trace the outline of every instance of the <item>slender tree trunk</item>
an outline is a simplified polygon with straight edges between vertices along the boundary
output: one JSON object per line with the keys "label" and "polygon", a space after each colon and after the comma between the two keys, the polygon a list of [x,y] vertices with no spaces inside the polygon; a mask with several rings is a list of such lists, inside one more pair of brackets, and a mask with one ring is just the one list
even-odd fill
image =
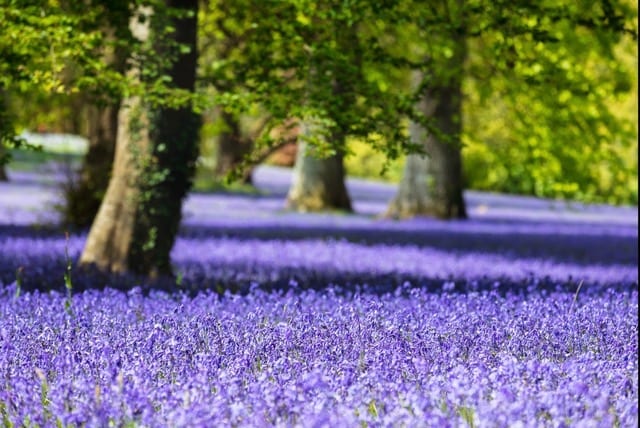
{"label": "slender tree trunk", "polygon": [[[188,107],[177,109],[151,109],[138,98],[126,99],[119,113],[117,140],[114,166],[107,192],[92,226],[80,261],[82,265],[93,265],[102,270],[116,272],[132,272],[152,277],[171,274],[170,251],[174,243],[181,217],[182,201],[190,187],[197,156],[198,133],[200,120]],[[195,72],[197,59],[196,38],[197,0],[167,1],[168,6],[193,12],[190,17],[174,18],[172,24],[176,30],[172,35],[176,42],[190,46],[190,52],[181,55],[168,72],[177,87],[193,91],[195,84]],[[148,19],[141,23],[135,15],[131,21],[132,32],[143,41],[148,37],[150,28]]]}
{"label": "slender tree trunk", "polygon": [[6,172],[6,168],[4,160],[5,156],[7,156],[6,147],[5,149],[4,143],[0,142],[0,182],[8,181],[8,176]]}
{"label": "slender tree trunk", "polygon": [[[5,164],[4,163],[0,163],[0,182],[7,181],[8,181],[8,176],[6,172]],[[3,145],[1,143],[0,145],[0,161],[6,154],[5,149]]]}
{"label": "slender tree trunk", "polygon": [[7,103],[5,99],[6,95],[5,94],[4,88],[0,87],[0,181],[8,181],[8,176],[6,172],[5,158],[8,154],[6,148],[2,139],[12,133],[13,133],[10,116],[7,110]]}
{"label": "slender tree trunk", "polygon": [[[293,182],[288,194],[287,201],[288,208],[303,212],[329,210],[341,210],[352,211],[351,203],[345,183],[345,172],[342,153],[323,159],[308,154],[309,145],[302,139],[298,142],[298,147],[293,175]],[[308,126],[303,124],[300,131],[304,134],[311,132]]]}
{"label": "slender tree trunk", "polygon": [[415,143],[422,144],[427,155],[423,156],[414,154],[408,156],[405,165],[404,174],[395,197],[390,203],[386,215],[391,217],[402,218],[417,216],[429,216],[443,219],[466,218],[466,209],[463,194],[463,184],[460,134],[462,130],[462,91],[461,87],[462,71],[466,50],[464,39],[459,38],[455,52],[447,69],[451,73],[443,84],[433,86],[426,90],[418,107],[424,115],[433,119],[435,128],[443,135],[428,132],[420,124],[410,123],[410,136]]}
{"label": "slender tree trunk", "polygon": [[[94,220],[107,189],[115,154],[120,100],[111,98],[100,100],[86,96],[77,99],[79,106],[85,113],[88,149],[85,155],[77,178],[68,183],[65,189],[66,205],[63,214],[63,222],[76,227],[89,227]],[[124,8],[120,5],[121,9],[112,9],[104,28],[104,32],[109,40],[115,41],[125,28],[130,17],[128,7]],[[117,71],[121,73],[125,71],[127,57],[125,48],[120,47],[107,50],[103,55],[104,62]]]}
{"label": "slender tree trunk", "polygon": [[66,189],[66,204],[63,221],[76,227],[86,227],[90,226],[97,213],[107,188],[115,153],[118,122],[118,105],[101,106],[87,105],[88,125],[88,150],[84,158],[77,183],[70,183]]}
{"label": "slender tree trunk", "polygon": [[[223,123],[224,129],[218,137],[216,161],[214,172],[216,179],[221,180],[244,160],[245,156],[249,154],[253,148],[253,143],[249,137],[243,135],[238,119],[228,112],[221,110],[220,117]],[[243,181],[248,184],[251,183],[251,172],[249,169],[243,176]]]}

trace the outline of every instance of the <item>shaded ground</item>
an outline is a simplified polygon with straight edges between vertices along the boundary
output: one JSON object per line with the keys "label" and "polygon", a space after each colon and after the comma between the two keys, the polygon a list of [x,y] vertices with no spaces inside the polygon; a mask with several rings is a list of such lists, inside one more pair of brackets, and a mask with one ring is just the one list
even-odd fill
{"label": "shaded ground", "polygon": [[[348,284],[372,284],[387,289],[407,281],[432,288],[524,287],[539,286],[576,288],[580,282],[599,285],[637,288],[638,242],[638,212],[636,207],[612,207],[604,205],[589,205],[477,192],[465,192],[471,220],[447,222],[425,219],[402,221],[378,219],[395,192],[393,185],[354,179],[347,182],[356,214],[296,214],[284,210],[284,201],[291,179],[290,170],[261,166],[253,176],[260,195],[192,193],[185,204],[183,225],[173,256],[182,286],[245,289],[254,281],[262,285],[287,286],[293,279],[306,287],[320,287],[329,283]],[[24,285],[56,287],[66,266],[64,251],[67,245],[72,262],[78,256],[84,242],[85,233],[74,234],[66,245],[61,231],[57,226],[58,216],[53,207],[59,200],[59,188],[66,175],[63,168],[54,165],[35,172],[9,171],[11,181],[0,186],[0,281],[7,283],[16,280],[16,269],[23,265]],[[112,278],[94,279],[94,283],[111,284]]]}

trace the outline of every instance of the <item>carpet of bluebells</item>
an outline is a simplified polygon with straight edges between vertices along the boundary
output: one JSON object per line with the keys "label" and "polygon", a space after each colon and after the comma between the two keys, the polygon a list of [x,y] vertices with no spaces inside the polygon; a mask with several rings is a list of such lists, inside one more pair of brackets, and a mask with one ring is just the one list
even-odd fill
{"label": "carpet of bluebells", "polygon": [[[74,231],[66,238],[55,211],[60,178],[55,172],[9,172],[13,182],[0,185],[0,417],[2,426],[286,426],[323,427],[383,426],[520,427],[634,427],[638,425],[638,208],[591,206],[470,192],[466,194],[471,218],[467,221],[444,222],[422,219],[398,222],[376,218],[394,192],[391,186],[360,181],[349,182],[356,214],[293,214],[283,210],[283,197],[291,177],[284,171],[263,167],[254,178],[263,195],[192,194],[186,203],[182,228],[172,255],[177,276],[171,283],[147,284],[134,277],[107,277],[75,267],[87,231]],[[69,290],[63,278],[70,268]]]}

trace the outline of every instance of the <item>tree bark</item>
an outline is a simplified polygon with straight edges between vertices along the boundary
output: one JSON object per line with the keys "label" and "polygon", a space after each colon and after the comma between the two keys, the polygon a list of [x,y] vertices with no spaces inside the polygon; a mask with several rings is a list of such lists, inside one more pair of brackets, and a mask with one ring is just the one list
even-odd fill
{"label": "tree bark", "polygon": [[[75,98],[76,109],[81,110],[85,113],[82,118],[86,120],[86,132],[88,143],[88,150],[84,157],[77,179],[68,183],[65,189],[65,195],[66,203],[63,214],[63,221],[72,226],[82,228],[89,227],[94,220],[107,189],[115,154],[118,124],[118,112],[120,105],[120,99],[113,97],[103,97],[99,99],[94,96],[85,95]],[[103,30],[107,39],[113,42],[126,31],[127,22],[130,18],[129,7],[118,2],[104,18]],[[127,56],[125,47],[114,47],[103,52],[103,61],[119,73],[125,72]]]}
{"label": "tree bark", "polygon": [[[117,140],[114,166],[105,197],[91,228],[80,262],[84,266],[93,265],[103,271],[118,272],[131,272],[152,277],[171,275],[170,252],[174,243],[181,217],[182,201],[190,188],[195,167],[200,119],[189,107],[175,109],[167,108],[151,108],[139,98],[135,97],[125,101],[119,113]],[[197,0],[169,0],[167,6],[193,12],[190,17],[172,18],[175,31],[172,36],[176,42],[187,45],[191,48],[189,53],[181,54],[176,62],[169,68],[168,73],[176,87],[193,91],[195,86],[195,74],[197,58],[196,39]],[[130,28],[136,37],[143,41],[148,37],[151,30],[148,19],[142,23],[133,15]],[[162,53],[163,45],[157,49]]]}
{"label": "tree bark", "polygon": [[[331,84],[331,101],[328,109],[335,124],[328,134],[333,147],[337,149],[335,155],[325,158],[311,156],[308,152],[310,147],[304,137],[319,137],[314,134],[315,129],[308,123],[303,123],[300,130],[303,138],[299,139],[294,170],[294,179],[287,198],[287,207],[301,212],[312,211],[337,210],[352,211],[352,203],[345,184],[346,173],[343,162],[345,141],[350,125],[348,121],[349,114],[344,114],[357,102],[353,84],[354,80],[362,78],[362,58],[358,38],[358,29],[356,25],[338,27],[334,29],[336,42],[342,51],[349,54],[350,61],[348,65],[340,61],[330,63],[332,79]],[[316,84],[324,85],[328,83],[315,66],[311,65],[308,84],[312,86]],[[312,64],[317,59],[311,58]]]}
{"label": "tree bark", "polygon": [[8,181],[8,176],[6,172],[6,166],[4,157],[8,155],[6,148],[2,139],[8,137],[13,132],[12,129],[10,116],[7,110],[7,103],[5,99],[6,95],[5,94],[4,88],[0,87],[0,181]]}
{"label": "tree bark", "polygon": [[[216,162],[214,172],[216,179],[221,180],[244,160],[245,156],[249,154],[253,148],[253,141],[248,137],[243,135],[238,119],[231,114],[221,109],[220,116],[224,126],[224,130],[218,135]],[[243,181],[247,184],[251,184],[251,173],[250,169],[243,174]]]}
{"label": "tree bark", "polygon": [[[456,50],[446,69],[450,73],[444,82],[432,86],[425,91],[417,107],[427,117],[432,118],[434,127],[443,135],[436,135],[417,123],[411,122],[409,130],[412,141],[423,145],[426,155],[412,154],[407,157],[403,175],[396,195],[389,205],[386,215],[395,218],[404,218],[418,216],[429,216],[443,219],[466,218],[466,208],[463,196],[463,182],[460,134],[462,130],[462,69],[466,53],[465,39],[459,38],[456,45]],[[420,81],[423,75],[417,74]]]}
{"label": "tree bark", "polygon": [[87,105],[88,125],[88,151],[84,157],[77,183],[70,183],[65,190],[66,204],[64,214],[64,222],[77,227],[86,227],[90,226],[97,213],[107,188],[115,153],[118,123],[118,105],[101,106]]}
{"label": "tree bark", "polygon": [[[308,153],[309,145],[301,138],[298,143],[298,147],[293,175],[293,182],[287,197],[287,207],[301,212],[331,210],[339,210],[352,211],[351,203],[345,183],[345,171],[343,163],[343,155],[339,153],[327,158],[314,157]],[[308,125],[303,124],[300,131],[308,136],[311,131]]]}
{"label": "tree bark", "polygon": [[[0,182],[4,182],[8,181],[8,176],[6,172],[6,168],[4,163],[0,163]],[[3,159],[3,156],[5,156],[5,151],[4,146],[0,144],[0,159]]]}
{"label": "tree bark", "polygon": [[140,190],[136,184],[139,180],[140,170],[135,154],[146,149],[149,144],[148,137],[140,134],[134,136],[133,128],[138,127],[145,131],[148,126],[148,120],[143,111],[143,107],[140,98],[129,98],[119,111],[118,119],[119,123],[115,156],[112,173],[107,190],[91,228],[80,261],[80,265],[94,265],[101,270],[121,273],[129,270],[132,248],[136,244],[133,240],[133,233],[140,197]]}

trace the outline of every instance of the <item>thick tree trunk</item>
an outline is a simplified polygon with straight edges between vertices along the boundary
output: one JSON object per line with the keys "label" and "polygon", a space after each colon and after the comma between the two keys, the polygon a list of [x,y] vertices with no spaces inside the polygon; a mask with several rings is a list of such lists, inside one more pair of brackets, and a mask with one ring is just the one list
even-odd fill
{"label": "thick tree trunk", "polygon": [[[127,99],[120,111],[114,167],[106,194],[91,229],[80,262],[84,265],[94,265],[102,270],[116,272],[131,272],[152,277],[172,274],[169,255],[174,243],[181,217],[182,201],[190,187],[197,156],[198,133],[200,120],[189,108],[152,110],[138,98]],[[176,30],[172,35],[175,41],[192,47],[189,53],[181,55],[168,72],[177,87],[193,91],[195,84],[195,73],[197,57],[196,32],[197,0],[167,1],[168,6],[194,12],[191,17],[174,18],[172,23]],[[148,20],[141,24],[135,15],[132,20],[132,30],[138,39],[145,40],[150,30]]]}
{"label": "thick tree trunk", "polygon": [[417,123],[410,123],[410,136],[415,143],[422,144],[427,155],[423,156],[415,154],[407,156],[404,173],[395,197],[390,203],[386,215],[391,217],[402,218],[417,216],[429,216],[443,219],[466,218],[466,209],[463,194],[463,184],[460,134],[462,130],[461,112],[462,94],[461,84],[463,63],[466,54],[464,40],[460,39],[457,48],[448,68],[450,74],[444,83],[427,89],[418,107],[424,115],[433,119],[433,124],[443,135],[436,135],[427,131]]}
{"label": "thick tree trunk", "polygon": [[[331,210],[339,210],[352,211],[351,203],[345,183],[345,172],[342,155],[338,154],[322,159],[308,154],[309,145],[301,139],[298,143],[298,147],[293,175],[293,182],[287,197],[287,207],[301,212]],[[310,132],[308,125],[302,125],[302,134]]]}
{"label": "thick tree trunk", "polygon": [[[132,247],[137,244],[133,240],[133,234],[140,197],[140,190],[136,184],[139,182],[140,170],[136,153],[144,152],[149,146],[148,138],[145,134],[148,122],[141,100],[137,98],[131,98],[120,108],[118,122],[119,122],[115,157],[111,176],[107,190],[91,228],[80,261],[81,265],[94,265],[102,271],[123,272],[129,271]],[[136,133],[132,132],[135,127],[141,128],[142,132]]]}
{"label": "thick tree trunk", "polygon": [[[316,157],[309,153],[310,147],[303,137],[319,137],[314,135],[315,129],[310,123],[302,123],[300,130],[302,137],[298,139],[298,145],[294,169],[293,182],[287,197],[287,207],[301,212],[335,210],[352,211],[352,205],[345,183],[346,173],[343,160],[343,150],[348,124],[343,123],[341,116],[333,118],[337,124],[330,134],[334,147],[338,147],[337,154],[326,158]],[[340,69],[335,69],[335,73],[338,77],[333,83],[332,91],[337,103],[341,103],[345,107],[355,101],[348,81],[337,80],[343,77]],[[315,77],[315,73],[311,73],[312,79]]]}

